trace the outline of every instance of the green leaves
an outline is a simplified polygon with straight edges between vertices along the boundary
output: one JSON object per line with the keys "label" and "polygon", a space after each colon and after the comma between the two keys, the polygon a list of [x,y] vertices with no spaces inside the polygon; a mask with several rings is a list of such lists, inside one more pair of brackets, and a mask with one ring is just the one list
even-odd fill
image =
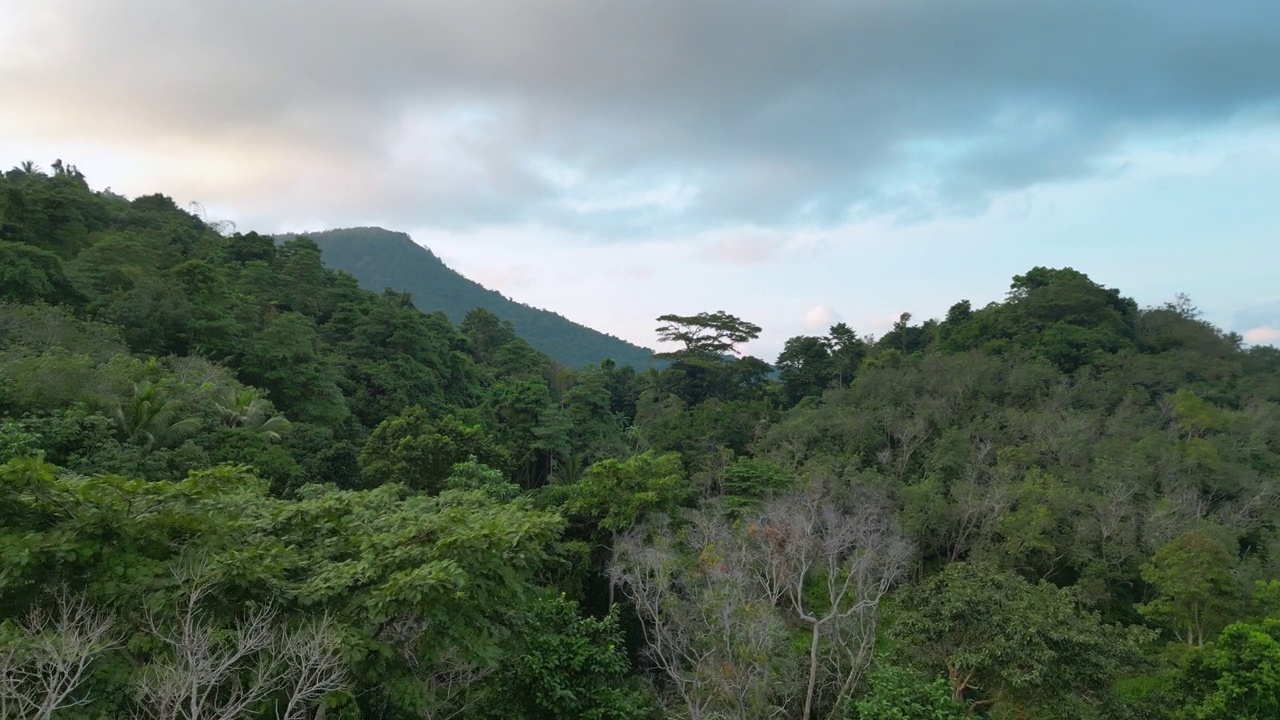
{"label": "green leaves", "polygon": [[470,425],[452,416],[432,420],[422,406],[412,406],[402,413],[381,423],[374,431],[360,454],[362,473],[370,484],[393,483],[428,492],[437,492],[442,488],[454,465],[473,459],[496,468],[504,468],[507,464],[507,456],[479,425]]}
{"label": "green leaves", "polygon": [[1280,717],[1280,620],[1272,618],[1257,624],[1237,623],[1228,626],[1211,645],[1192,650],[1176,677],[1175,690],[1186,704],[1177,714],[1178,720],[1216,720],[1220,718],[1251,720]]}
{"label": "green leaves", "polygon": [[955,701],[952,697],[952,690],[945,678],[931,679],[912,670],[881,662],[876,664],[865,680],[866,692],[851,704],[852,712],[845,716],[850,720],[961,720],[971,715],[965,705]]}
{"label": "green leaves", "polygon": [[722,311],[711,313],[704,312],[691,316],[669,314],[658,317],[657,322],[665,323],[656,329],[660,342],[678,342],[685,345],[684,350],[673,353],[665,353],[654,356],[671,358],[696,357],[716,359],[724,355],[733,353],[738,345],[746,343],[758,337],[761,331],[760,327]]}
{"label": "green leaves", "polygon": [[976,706],[995,703],[1015,708],[1047,710],[1080,695],[1087,696],[1104,691],[1127,666],[1138,661],[1137,635],[1122,628],[1103,624],[1095,614],[1080,610],[1071,593],[1042,582],[1035,585],[986,564],[954,563],[920,586],[905,593],[902,610],[892,630],[906,652],[921,668],[929,668],[949,678],[953,699]]}
{"label": "green leaves", "polygon": [[1137,606],[1140,613],[1170,630],[1178,640],[1190,645],[1202,645],[1211,634],[1226,624],[1240,605],[1241,588],[1231,572],[1236,562],[1221,542],[1202,531],[1192,530],[1162,546],[1151,560],[1142,566],[1142,579],[1153,586],[1157,594],[1150,602]]}
{"label": "green leaves", "polygon": [[669,512],[688,496],[690,489],[684,481],[684,472],[679,456],[673,453],[661,455],[643,453],[624,460],[607,459],[592,465],[580,480],[564,488],[563,512],[571,518],[593,519],[600,527],[612,533],[618,533],[636,525],[649,513]]}
{"label": "green leaves", "polygon": [[[205,616],[210,623],[233,622],[244,603],[272,606],[296,623],[327,613],[367,650],[353,658],[355,673],[371,686],[414,688],[425,663],[461,648],[472,661],[489,663],[510,645],[509,613],[537,596],[532,581],[564,523],[556,514],[532,509],[526,501],[501,502],[485,491],[448,490],[437,496],[410,495],[393,484],[362,492],[314,486],[303,488],[295,501],[268,497],[265,483],[233,468],[201,472],[179,482],[149,482],[117,477],[57,476],[48,464],[18,459],[0,468],[0,615],[18,615],[38,599],[42,589],[68,582],[87,589],[91,601],[119,611],[123,620],[137,624],[164,606],[163,599],[182,591],[174,569],[196,564],[217,590]],[[410,634],[388,634],[388,626],[419,628]],[[391,697],[393,703],[410,702],[406,697]],[[586,627],[591,638],[603,632]]]}
{"label": "green leaves", "polygon": [[638,720],[649,715],[648,699],[637,689],[634,680],[628,677],[630,668],[623,650],[624,638],[615,612],[601,618],[583,617],[575,604],[562,595],[539,598],[514,612],[513,627],[520,638],[520,646],[498,683],[508,691],[501,695],[502,712],[491,712],[494,717],[561,718],[568,720]]}

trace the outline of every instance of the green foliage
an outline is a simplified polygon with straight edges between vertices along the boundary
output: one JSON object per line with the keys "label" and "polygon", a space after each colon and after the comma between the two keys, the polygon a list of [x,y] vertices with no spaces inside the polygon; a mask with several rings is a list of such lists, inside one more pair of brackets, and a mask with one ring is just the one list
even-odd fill
{"label": "green foliage", "polygon": [[1155,589],[1156,597],[1137,608],[1141,614],[1170,629],[1179,641],[1192,645],[1203,645],[1207,638],[1226,624],[1240,605],[1240,588],[1232,573],[1235,561],[1222,543],[1204,532],[1196,530],[1184,534],[1162,546],[1142,569],[1142,579]]}
{"label": "green foliage", "polygon": [[914,671],[884,663],[878,663],[869,674],[865,681],[866,693],[848,705],[851,711],[846,714],[847,720],[958,720],[971,716],[965,706],[953,700],[951,688],[944,677],[931,680]]}
{"label": "green foliage", "polygon": [[1220,718],[1234,718],[1249,720],[1280,717],[1280,620],[1272,618],[1258,624],[1235,623],[1227,627],[1215,641],[1208,645],[1191,651],[1176,677],[1176,691],[1184,704],[1175,717],[1187,720],[1208,720]]}
{"label": "green foliage", "polygon": [[45,302],[54,303],[75,301],[76,291],[66,275],[60,258],[50,252],[28,245],[0,240],[0,298],[25,303]]}
{"label": "green foliage", "polygon": [[444,489],[451,490],[481,491],[498,500],[510,501],[519,496],[522,490],[519,486],[504,479],[500,471],[471,459],[465,462],[455,464],[452,468],[449,476],[444,483]]}
{"label": "green foliage", "polygon": [[512,626],[522,639],[522,647],[514,656],[498,682],[503,691],[499,709],[489,709],[489,716],[507,718],[564,718],[568,720],[638,720],[651,714],[647,697],[637,689],[634,679],[628,677],[630,668],[623,650],[623,637],[616,612],[599,619],[580,616],[577,605],[561,595],[533,602],[517,613]]}
{"label": "green foliage", "polygon": [[434,493],[442,489],[454,465],[472,459],[497,468],[506,466],[506,457],[479,425],[469,425],[452,416],[432,421],[423,407],[415,406],[385,421],[374,430],[360,454],[361,471],[369,484],[394,483]]}
{"label": "green foliage", "polygon": [[39,456],[43,453],[40,448],[43,438],[39,435],[29,430],[27,424],[9,420],[0,423],[0,462],[6,462],[14,458]]}
{"label": "green foliage", "polygon": [[648,452],[622,460],[608,459],[592,465],[580,480],[563,489],[563,511],[568,517],[590,519],[601,528],[614,533],[636,526],[647,514],[669,512],[688,496],[688,488],[684,481],[684,472],[679,456],[673,453],[658,455]]}
{"label": "green foliage", "polygon": [[251,340],[246,349],[244,362],[246,379],[252,384],[265,389],[280,407],[301,421],[333,426],[342,422],[348,412],[347,404],[338,386],[338,374],[336,368],[322,356],[319,337],[311,319],[297,312],[288,312],[275,317]]}
{"label": "green foliage", "polygon": [[[216,584],[220,602],[208,608],[210,621],[232,626],[242,602],[268,603],[300,620],[315,612],[327,612],[350,640],[350,670],[371,692],[404,709],[422,702],[427,686],[417,674],[422,663],[434,662],[453,648],[464,648],[473,662],[492,663],[510,647],[506,611],[533,597],[531,580],[560,526],[560,518],[519,503],[502,503],[484,493],[452,491],[433,497],[407,495],[393,484],[362,493],[315,487],[304,489],[297,500],[270,499],[264,482],[232,469],[201,472],[181,482],[147,482],[118,477],[59,476],[39,461],[17,460],[0,466],[0,567],[0,614],[18,617],[48,589],[68,583],[141,633],[149,610],[159,612],[165,598],[182,594],[172,569],[197,562],[207,580]],[[126,653],[142,663],[148,649],[131,646]],[[393,620],[403,626],[396,634],[384,631]]]}
{"label": "green foliage", "polygon": [[795,477],[773,462],[760,458],[738,457],[724,470],[719,490],[730,507],[746,507],[755,505],[765,498],[793,487],[796,481]]}
{"label": "green foliage", "polygon": [[992,703],[1003,711],[1012,709],[1035,710],[1038,717],[1073,717],[1071,703],[1106,690],[1125,668],[1139,661],[1138,636],[1120,627],[1105,625],[1096,614],[1080,610],[1072,594],[1044,583],[1031,584],[1017,576],[982,564],[954,563],[905,595],[894,630],[904,650],[920,667],[946,674],[954,700],[978,707]]}
{"label": "green foliage", "polygon": [[820,395],[825,388],[831,383],[833,375],[833,361],[828,342],[825,338],[800,336],[788,340],[776,363],[779,375],[788,404],[793,405],[799,402],[803,397]]}
{"label": "green foliage", "polygon": [[[129,199],[90,189],[75,167],[56,161],[47,173],[30,162],[0,177],[0,623],[12,641],[27,611],[68,589],[114,619],[129,641],[95,659],[81,717],[134,715],[139,682],[167,662],[157,639],[197,576],[209,585],[198,616],[225,640],[253,608],[271,608],[283,633],[332,622],[352,688],[327,696],[330,717],[630,717],[680,693],[670,672],[620,659],[622,629],[638,650],[641,630],[604,570],[642,526],[660,528],[631,559],[667,598],[647,616],[701,629],[669,641],[720,659],[670,665],[705,690],[706,706],[752,718],[798,710],[809,646],[832,651],[852,636],[812,638],[760,590],[765,567],[732,559],[767,545],[738,524],[775,505],[797,479],[821,477],[853,507],[888,506],[919,552],[914,581],[900,590],[887,645],[914,670],[882,665],[838,708],[836,687],[855,688],[856,677],[819,689],[815,717],[863,706],[863,717],[954,716],[954,699],[989,717],[1273,717],[1280,538],[1274,479],[1280,474],[1280,353],[1205,323],[1186,297],[1148,309],[1070,269],[1035,268],[1014,278],[1007,298],[980,308],[961,300],[939,320],[902,315],[878,341],[842,325],[788,341],[776,366],[732,352],[761,329],[723,312],[662,317],[661,337],[684,345],[664,368],[648,368],[650,353],[507,300],[459,277],[405,237],[366,229],[277,241],[254,233],[226,235],[161,194]],[[821,612],[824,574],[817,571],[793,595]],[[770,538],[773,559],[812,545]],[[1180,643],[1150,643],[1149,623]]]}
{"label": "green foliage", "polygon": [[657,320],[663,324],[656,330],[659,340],[665,342],[677,342],[684,345],[684,349],[662,356],[685,358],[702,357],[716,359],[735,352],[736,347],[758,337],[761,331],[760,327],[722,311],[711,313],[701,313],[691,316],[683,316],[672,314],[660,316]]}

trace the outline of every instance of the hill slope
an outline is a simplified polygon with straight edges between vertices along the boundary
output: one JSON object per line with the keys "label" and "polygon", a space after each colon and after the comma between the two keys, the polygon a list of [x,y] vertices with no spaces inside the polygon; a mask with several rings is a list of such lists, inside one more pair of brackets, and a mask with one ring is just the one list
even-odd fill
{"label": "hill slope", "polygon": [[516,302],[465,277],[448,267],[428,249],[418,245],[406,234],[378,228],[350,228],[307,234],[321,248],[325,265],[351,273],[364,288],[376,291],[388,288],[412,293],[416,306],[425,311],[442,311],[457,324],[470,309],[481,307],[512,323],[516,332],[534,347],[559,362],[572,367],[594,365],[605,359],[640,368],[650,365],[652,351],[576,323],[560,315]]}

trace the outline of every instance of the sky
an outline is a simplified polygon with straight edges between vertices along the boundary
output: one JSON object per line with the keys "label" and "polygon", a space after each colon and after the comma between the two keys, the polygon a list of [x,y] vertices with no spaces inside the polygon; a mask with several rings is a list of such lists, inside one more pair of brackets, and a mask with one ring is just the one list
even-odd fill
{"label": "sky", "polygon": [[73,162],[94,186],[130,196],[160,192],[244,231],[293,232],[372,224],[409,233],[460,272],[514,298],[643,345],[654,346],[657,315],[725,310],[765,328],[747,352],[772,360],[789,336],[820,333],[841,320],[862,333],[882,334],[902,312],[937,318],[961,298],[980,306],[1003,298],[1012,276],[1036,266],[1072,267],[1148,306],[1188,294],[1207,319],[1256,343],[1280,344],[1280,41],[1280,3],[1269,0],[806,0],[682,0],[675,2],[578,0],[0,0],[0,164]]}

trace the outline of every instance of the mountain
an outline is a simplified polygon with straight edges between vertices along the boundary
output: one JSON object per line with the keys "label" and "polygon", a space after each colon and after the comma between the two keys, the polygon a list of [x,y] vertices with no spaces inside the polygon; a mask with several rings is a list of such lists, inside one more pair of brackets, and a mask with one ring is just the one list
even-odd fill
{"label": "mountain", "polygon": [[364,288],[377,291],[387,288],[411,293],[416,306],[424,311],[442,311],[456,324],[473,308],[482,307],[512,324],[517,334],[535,348],[562,364],[577,368],[611,359],[618,364],[644,368],[650,364],[653,351],[576,323],[558,314],[516,302],[467,278],[448,267],[430,250],[415,243],[407,234],[373,227],[334,230],[307,234],[321,249],[324,263],[331,268],[345,271],[354,276]]}

